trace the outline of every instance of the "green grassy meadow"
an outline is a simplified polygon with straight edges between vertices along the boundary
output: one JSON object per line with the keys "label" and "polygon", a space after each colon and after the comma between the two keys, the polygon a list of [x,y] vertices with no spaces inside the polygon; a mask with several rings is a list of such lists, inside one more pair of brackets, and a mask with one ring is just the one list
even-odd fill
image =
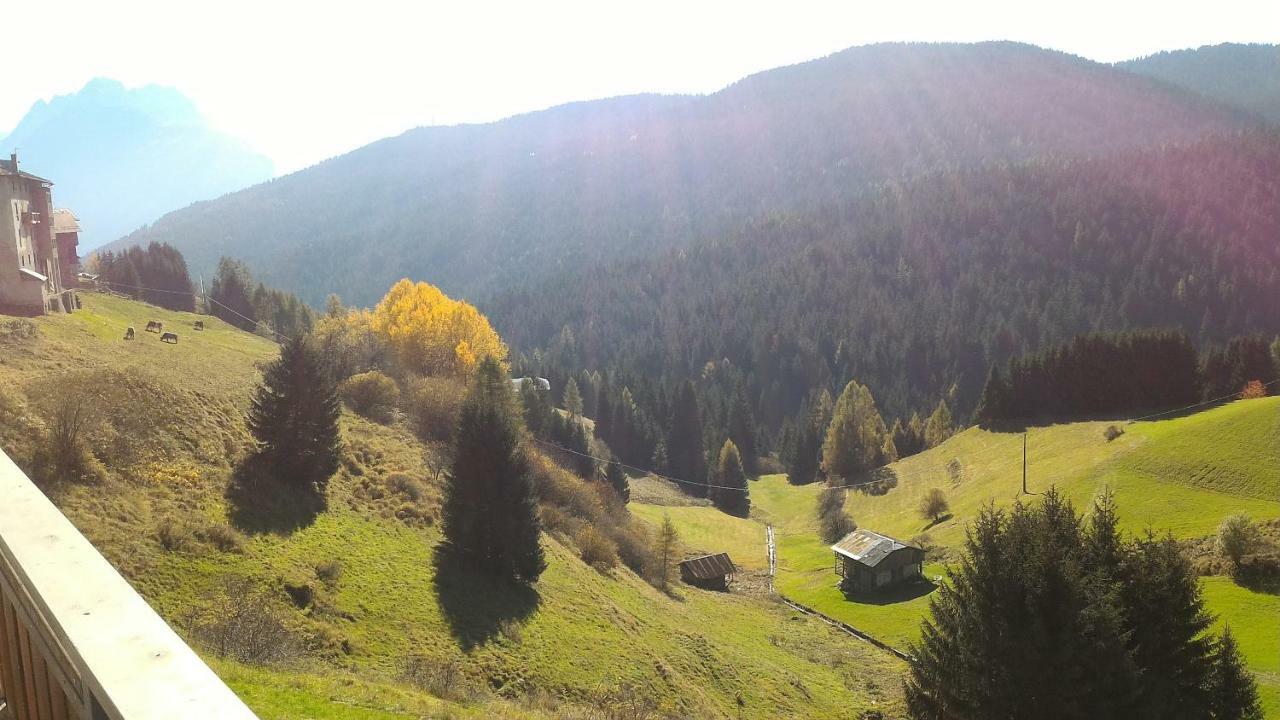
{"label": "green grassy meadow", "polygon": [[[207,538],[233,524],[225,490],[234,467],[249,445],[242,418],[262,363],[276,355],[276,345],[205,316],[206,332],[189,329],[196,316],[86,292],[83,311],[37,319],[35,337],[0,336],[0,411],[18,412],[20,422],[39,425],[43,394],[75,377],[108,384],[99,397],[106,415],[128,419],[113,436],[124,444],[102,452],[109,475],[101,485],[63,487],[54,501],[167,620],[190,639],[188,617],[211,604],[228,578],[248,579],[282,608],[304,651],[280,665],[252,666],[217,657],[190,641],[261,718],[596,717],[624,685],[655,701],[662,713],[693,717],[738,717],[757,718],[842,718],[872,708],[895,714],[901,706],[901,662],[774,602],[747,595],[707,592],[681,586],[668,596],[621,567],[602,573],[582,563],[570,541],[543,536],[550,565],[531,594],[513,593],[465,575],[440,575],[434,562],[439,501],[435,450],[420,443],[400,420],[383,426],[344,413],[342,467],[329,483],[328,511],[296,531],[244,532],[237,546],[223,549]],[[445,699],[405,680],[408,658],[421,657],[431,666],[456,668],[466,693]],[[746,566],[764,568],[763,530],[752,520],[738,520],[730,525],[756,557],[734,552]],[[178,345],[164,344],[141,328],[153,318],[181,335]],[[0,434],[15,458],[29,450],[22,437]],[[717,529],[707,526],[703,540],[690,528],[689,541],[711,545]],[[312,597],[300,605],[284,587],[305,587]],[[159,538],[166,533],[187,539],[168,550]],[[342,568],[336,580],[321,578],[326,563]],[[140,330],[132,342],[121,339],[129,324]],[[692,529],[697,515],[679,520]]]}
{"label": "green grassy meadow", "polygon": [[[1184,417],[1121,425],[1126,433],[1109,442],[1102,433],[1112,422],[1082,422],[1030,429],[1028,439],[1028,488],[1033,494],[1055,486],[1084,512],[1104,488],[1114,492],[1123,526],[1128,532],[1169,532],[1179,539],[1211,536],[1224,516],[1243,511],[1258,521],[1280,517],[1280,397],[1234,402]],[[936,448],[891,465],[896,485],[882,496],[850,491],[845,508],[861,526],[908,540],[927,535],[939,559],[925,565],[927,579],[945,578],[945,561],[963,546],[965,527],[985,505],[1008,506],[1019,500],[1035,502],[1035,495],[1022,496],[1022,434],[990,432],[971,427]],[[867,603],[849,600],[837,589],[831,550],[817,537],[814,510],[821,485],[791,486],[783,475],[770,475],[751,482],[752,522],[760,529],[772,523],[777,537],[778,567],[776,590],[904,650],[917,639],[920,621],[928,612],[928,588]],[[1207,577],[1203,581],[1206,604],[1221,622],[1232,625],[1258,682],[1268,716],[1280,715],[1280,598],[1239,587],[1227,577]],[[650,520],[668,512],[680,532],[698,540],[693,545],[739,547],[751,533],[738,520],[706,506],[666,508],[656,505],[636,506],[636,513]],[[918,514],[920,499],[930,487],[942,487],[951,507],[951,516],[932,526]]]}

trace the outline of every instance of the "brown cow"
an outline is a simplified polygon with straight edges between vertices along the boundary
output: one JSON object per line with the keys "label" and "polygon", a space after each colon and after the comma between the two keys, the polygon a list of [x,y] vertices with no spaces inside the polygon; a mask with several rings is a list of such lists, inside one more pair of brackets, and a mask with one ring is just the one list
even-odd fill
{"label": "brown cow", "polygon": [[198,320],[194,322],[194,330],[201,331],[205,330],[204,321],[202,320]]}
{"label": "brown cow", "polygon": [[152,320],[147,323],[145,330],[149,332],[154,332],[158,333],[162,332],[163,328],[162,322]]}
{"label": "brown cow", "polygon": [[170,342],[174,344],[178,343],[178,334],[171,332],[164,332],[161,336],[160,340],[163,342]]}
{"label": "brown cow", "polygon": [[135,336],[135,328],[132,326],[128,326],[126,332],[124,336],[124,340],[133,340]]}

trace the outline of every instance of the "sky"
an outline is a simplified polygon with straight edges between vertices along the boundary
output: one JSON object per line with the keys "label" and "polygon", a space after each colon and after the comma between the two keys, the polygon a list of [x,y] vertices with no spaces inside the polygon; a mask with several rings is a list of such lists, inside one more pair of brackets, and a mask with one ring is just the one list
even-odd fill
{"label": "sky", "polygon": [[42,0],[38,16],[51,21],[38,32],[4,32],[8,58],[38,58],[7,74],[0,100],[0,136],[14,127],[34,101],[76,91],[93,77],[111,77],[133,87],[152,83],[174,86],[192,98],[214,127],[244,139],[286,173],[416,126],[489,121],[566,102],[640,92],[709,93],[753,72],[819,57],[850,46],[887,41],[944,41],[1017,40],[1108,62],[1174,49],[1226,42],[1280,42],[1280,0],[1149,1],[1097,0],[1046,3],[1033,0],[778,1],[650,0],[625,4],[605,1],[447,2],[224,0],[196,4],[183,0]]}

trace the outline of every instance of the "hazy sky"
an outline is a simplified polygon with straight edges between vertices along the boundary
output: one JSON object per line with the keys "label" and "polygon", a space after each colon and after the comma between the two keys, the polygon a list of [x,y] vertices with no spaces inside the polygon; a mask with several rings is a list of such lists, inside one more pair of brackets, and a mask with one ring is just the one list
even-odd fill
{"label": "hazy sky", "polygon": [[600,1],[449,2],[218,0],[187,9],[185,0],[44,0],[26,30],[8,24],[3,36],[10,65],[0,97],[0,135],[10,130],[34,100],[75,91],[95,75],[115,78],[130,86],[155,83],[175,86],[192,98],[216,127],[246,139],[287,172],[414,126],[488,120],[569,101],[638,92],[710,92],[752,72],[821,56],[848,46],[895,40],[960,41],[1012,38],[1108,62],[1170,49],[1226,42],[1280,42],[1280,0],[1200,0],[1196,2],[1097,0],[1046,3],[1027,0],[780,2],[652,0],[624,4]]}

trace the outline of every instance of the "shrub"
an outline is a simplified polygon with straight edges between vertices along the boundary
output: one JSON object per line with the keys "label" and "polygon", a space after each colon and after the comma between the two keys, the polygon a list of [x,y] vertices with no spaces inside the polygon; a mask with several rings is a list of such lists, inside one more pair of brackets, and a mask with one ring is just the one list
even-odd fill
{"label": "shrub", "polygon": [[0,343],[9,342],[25,342],[33,339],[39,335],[39,327],[32,321],[25,318],[12,318],[0,320]]}
{"label": "shrub", "polygon": [[403,408],[408,417],[415,432],[423,441],[452,442],[458,416],[466,391],[465,386],[457,379],[434,377],[418,377],[409,381],[402,402]]}
{"label": "shrub", "polygon": [[819,532],[824,542],[835,543],[857,527],[855,522],[844,512],[845,496],[845,490],[828,488],[819,495],[817,513],[819,521]]}
{"label": "shrub", "polygon": [[1259,534],[1257,527],[1244,514],[1237,514],[1226,517],[1218,528],[1217,545],[1218,551],[1231,562],[1233,566],[1239,567],[1241,559],[1255,550],[1258,542]]}
{"label": "shrub", "polygon": [[375,370],[351,376],[342,383],[340,391],[345,402],[352,410],[363,417],[379,422],[389,422],[401,394],[394,380],[382,373]]}
{"label": "shrub", "polygon": [[247,663],[262,664],[289,659],[298,654],[300,643],[286,624],[278,604],[272,598],[270,592],[246,578],[227,578],[220,589],[206,596],[200,606],[188,615],[186,624],[194,636],[218,655]]}
{"label": "shrub", "polygon": [[189,546],[194,538],[194,533],[191,528],[184,523],[171,520],[167,520],[162,523],[157,532],[158,539],[162,547],[166,550],[173,552],[184,550]]}
{"label": "shrub", "polygon": [[1104,437],[1109,442],[1113,441],[1124,434],[1124,430],[1116,425],[1109,425],[1104,431]]}
{"label": "shrub", "polygon": [[343,565],[338,559],[332,559],[320,563],[316,565],[315,570],[316,576],[327,585],[331,587],[336,586],[340,579],[343,573]]}
{"label": "shrub", "polygon": [[441,699],[454,702],[464,702],[474,699],[479,693],[464,673],[459,663],[452,658],[440,660],[420,655],[406,657],[402,663],[401,677],[408,683]]}
{"label": "shrub", "polygon": [[606,571],[615,567],[618,561],[617,548],[613,541],[591,525],[584,525],[575,536],[574,540],[583,561],[600,571]]}
{"label": "shrub", "polygon": [[1260,380],[1251,380],[1245,385],[1240,394],[1240,399],[1257,399],[1267,396],[1267,392],[1265,387]]}
{"label": "shrub", "polygon": [[395,492],[403,495],[415,503],[420,503],[426,495],[425,489],[420,481],[409,475],[402,473],[392,473],[387,480],[388,486]]}
{"label": "shrub", "polygon": [[242,550],[246,539],[242,533],[226,524],[210,524],[203,529],[200,536],[222,552],[238,552]]}
{"label": "shrub", "polygon": [[939,488],[935,487],[928,490],[921,500],[919,507],[920,514],[923,518],[936,523],[949,511],[949,504],[943,491]]}

